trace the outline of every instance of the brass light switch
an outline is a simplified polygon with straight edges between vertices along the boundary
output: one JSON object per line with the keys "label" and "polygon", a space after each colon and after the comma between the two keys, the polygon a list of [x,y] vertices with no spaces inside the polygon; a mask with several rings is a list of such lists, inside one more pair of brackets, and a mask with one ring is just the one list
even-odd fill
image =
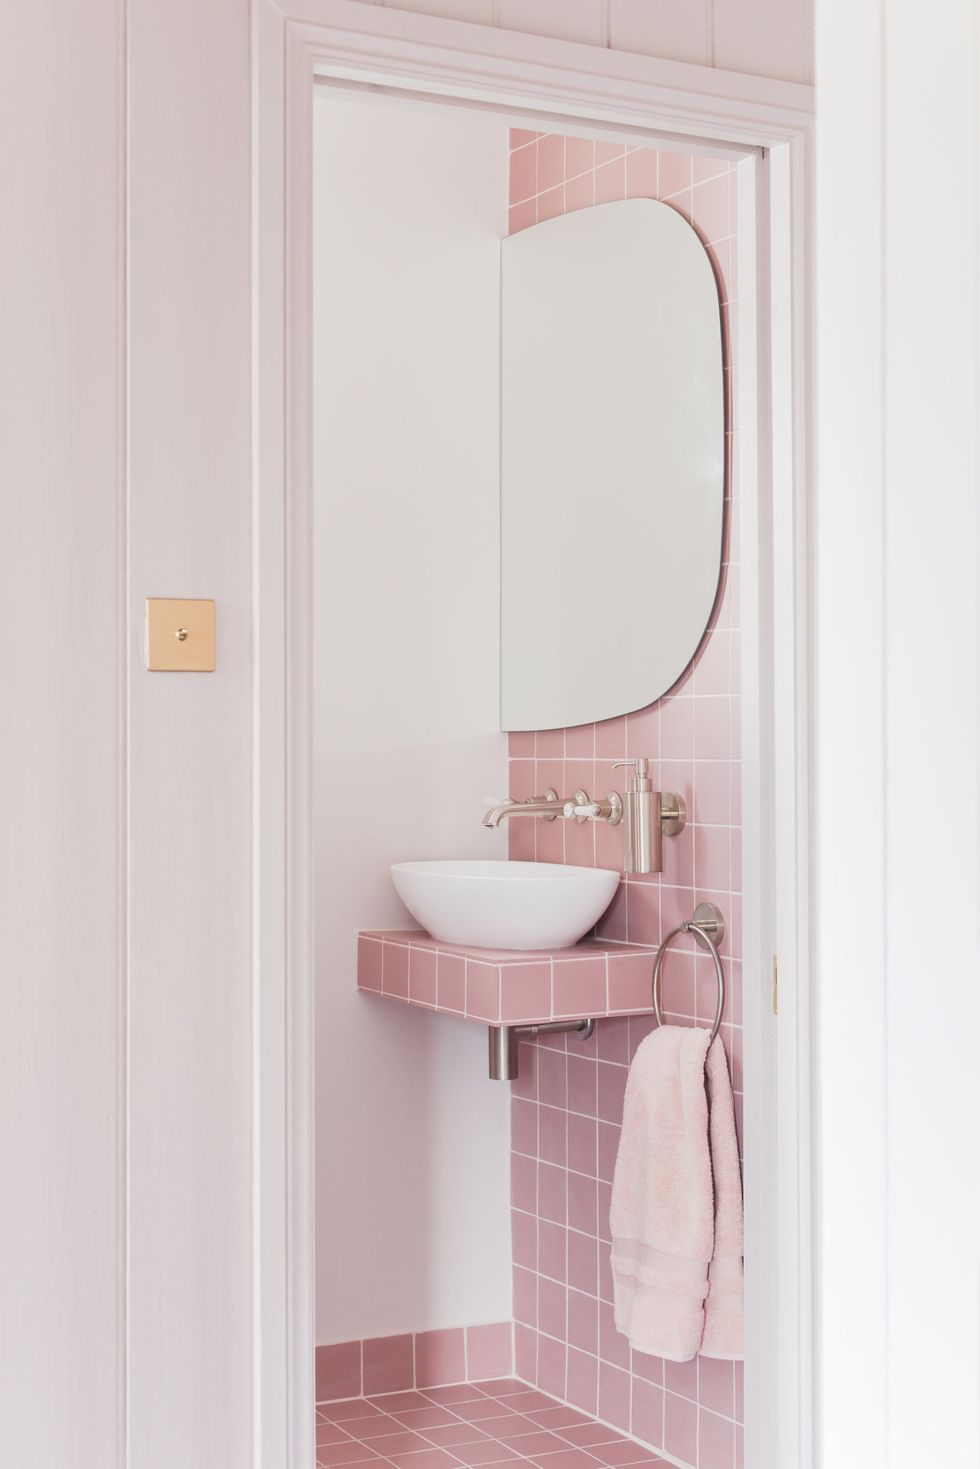
{"label": "brass light switch", "polygon": [[214,671],[216,667],[215,602],[209,599],[194,599],[148,598],[146,602],[146,666],[149,671],[172,671],[201,672]]}

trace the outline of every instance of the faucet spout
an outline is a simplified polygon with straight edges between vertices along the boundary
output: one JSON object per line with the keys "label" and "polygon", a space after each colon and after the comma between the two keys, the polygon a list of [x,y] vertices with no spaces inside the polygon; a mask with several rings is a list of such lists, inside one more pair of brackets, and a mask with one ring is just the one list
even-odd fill
{"label": "faucet spout", "polygon": [[528,816],[540,816],[553,821],[563,810],[563,803],[553,789],[549,788],[540,796],[531,797],[521,801],[505,800],[492,808],[484,815],[482,824],[489,828],[497,828],[503,820],[515,815]]}

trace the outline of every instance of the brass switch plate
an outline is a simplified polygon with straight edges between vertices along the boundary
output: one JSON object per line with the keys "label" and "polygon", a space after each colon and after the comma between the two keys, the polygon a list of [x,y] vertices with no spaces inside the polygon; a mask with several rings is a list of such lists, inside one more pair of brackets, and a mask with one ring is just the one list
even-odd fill
{"label": "brass switch plate", "polygon": [[211,672],[216,669],[216,626],[215,603],[209,599],[148,598],[146,602],[146,667],[151,671]]}

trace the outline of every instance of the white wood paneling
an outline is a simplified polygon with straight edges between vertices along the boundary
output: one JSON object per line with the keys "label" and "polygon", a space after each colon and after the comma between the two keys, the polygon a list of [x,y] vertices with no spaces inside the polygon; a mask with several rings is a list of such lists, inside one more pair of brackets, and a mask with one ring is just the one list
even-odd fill
{"label": "white wood paneling", "polygon": [[658,0],[654,5],[648,0],[610,0],[610,44],[612,48],[702,65],[711,64],[711,8],[708,0]]}
{"label": "white wood paneling", "polygon": [[84,6],[6,5],[0,21],[0,155],[5,203],[0,255],[2,489],[0,493],[0,761],[5,787],[0,835],[0,1148],[4,1181],[0,1228],[0,1462],[23,1469],[72,1464],[88,1469],[122,1465],[124,1374],[123,1126],[124,868],[124,707],[121,206],[121,5],[115,0],[93,0]]}
{"label": "white wood paneling", "polygon": [[[978,869],[978,344],[978,115],[976,7],[956,0],[923,27],[919,8],[905,0],[861,8],[828,1],[817,15],[820,134],[818,194],[819,483],[817,548],[819,1051],[820,1057],[819,1342],[820,1464],[895,1468],[978,1461],[980,1206],[976,1169],[976,1035],[980,1019],[980,873]],[[922,789],[936,798],[920,823],[913,810]]]}
{"label": "white wood paneling", "polygon": [[[128,1],[130,376],[131,799],[131,894],[129,1041],[129,1271],[130,1463],[133,1469],[249,1463],[251,1370],[251,699],[250,164],[247,7],[238,0]],[[147,594],[213,597],[217,604],[217,672],[198,675],[149,674],[141,668],[138,652],[143,599]]]}

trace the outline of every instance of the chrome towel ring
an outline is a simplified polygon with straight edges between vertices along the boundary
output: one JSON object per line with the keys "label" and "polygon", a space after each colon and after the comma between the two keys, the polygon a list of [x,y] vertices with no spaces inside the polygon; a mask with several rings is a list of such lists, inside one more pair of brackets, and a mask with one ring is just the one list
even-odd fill
{"label": "chrome towel ring", "polygon": [[725,985],[724,970],[717,946],[723,939],[725,930],[724,919],[720,910],[714,903],[706,902],[698,905],[692,918],[676,926],[662,940],[654,965],[652,979],[652,1001],[654,1014],[659,1025],[664,1024],[661,1006],[661,970],[667,950],[673,939],[682,933],[692,933],[700,947],[710,952],[713,959],[717,981],[718,995],[716,1011],[711,1030],[709,1045],[719,1033],[725,998]]}

